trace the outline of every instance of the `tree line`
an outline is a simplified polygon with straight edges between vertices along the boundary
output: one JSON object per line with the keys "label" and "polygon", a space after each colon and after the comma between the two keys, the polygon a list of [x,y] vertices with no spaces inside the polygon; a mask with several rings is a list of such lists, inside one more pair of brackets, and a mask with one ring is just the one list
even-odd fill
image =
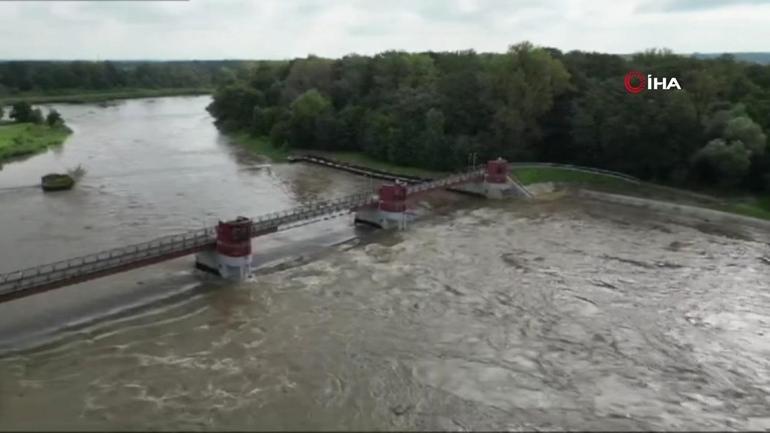
{"label": "tree line", "polygon": [[208,88],[238,77],[248,66],[250,62],[236,61],[177,61],[155,62],[117,61],[6,61],[0,63],[0,96],[10,96],[20,93],[52,93],[65,90],[111,90],[125,88]]}
{"label": "tree line", "polygon": [[[17,123],[21,123],[46,124],[50,127],[64,126],[64,121],[60,113],[52,107],[45,116],[40,108],[33,108],[29,103],[21,101],[12,105],[8,114],[10,119]],[[5,114],[5,109],[0,105],[0,120],[1,122]]]}
{"label": "tree line", "polygon": [[[391,51],[372,56],[349,55],[336,60],[311,56],[286,62],[259,62],[247,72],[220,82],[209,110],[224,130],[246,130],[256,136],[269,136],[275,145],[306,149],[356,150],[393,163],[445,170],[463,168],[472,153],[482,160],[499,156],[513,160],[573,163],[620,171],[650,180],[674,184],[710,184],[770,191],[770,156],[765,152],[770,121],[770,66],[740,62],[729,56],[706,59],[677,55],[665,50],[653,50],[628,56],[576,51],[565,53],[526,42],[511,46],[506,53],[479,53],[472,51],[411,53]],[[677,79],[684,90],[629,93],[624,89],[624,76],[630,69]]]}

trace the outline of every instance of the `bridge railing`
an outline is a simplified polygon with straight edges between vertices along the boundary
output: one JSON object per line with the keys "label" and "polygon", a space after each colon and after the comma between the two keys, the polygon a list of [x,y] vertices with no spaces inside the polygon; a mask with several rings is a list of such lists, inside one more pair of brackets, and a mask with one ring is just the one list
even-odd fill
{"label": "bridge railing", "polygon": [[206,228],[179,234],[165,236],[149,241],[103,251],[8,273],[0,274],[0,293],[32,287],[52,281],[73,277],[88,273],[94,273],[131,263],[148,258],[201,247],[214,242],[214,228]]}
{"label": "bridge railing", "polygon": [[[183,233],[165,236],[149,241],[103,251],[8,273],[0,274],[0,294],[8,289],[17,289],[46,283],[55,280],[72,277],[82,274],[94,273],[146,259],[202,247],[215,243],[216,228],[212,227]],[[252,227],[257,231],[295,222],[348,208],[350,209],[376,201],[376,197],[368,192],[339,198],[329,201],[320,201],[285,210],[274,212],[255,217]],[[23,285],[17,283],[24,281]]]}
{"label": "bridge railing", "polygon": [[568,169],[569,170],[602,175],[616,178],[634,183],[639,183],[642,181],[638,178],[624,173],[603,169],[569,164],[538,162],[512,162],[508,164],[512,168],[548,167]]}
{"label": "bridge railing", "polygon": [[[0,274],[0,296],[23,290],[42,286],[52,282],[65,281],[105,272],[127,266],[180,253],[191,252],[216,243],[216,227],[210,227],[183,233],[165,236],[149,241],[112,249],[11,272]],[[378,195],[367,192],[342,197],[326,201],[319,201],[306,204],[294,208],[262,215],[252,219],[252,228],[255,233],[268,229],[303,221],[337,212],[377,203]],[[408,194],[444,187],[474,179],[484,175],[482,169],[450,176],[445,178],[413,185],[407,188]]]}
{"label": "bridge railing", "polygon": [[346,209],[351,209],[373,203],[377,201],[376,195],[369,193],[360,193],[326,201],[320,201],[308,203],[294,208],[283,211],[275,212],[254,218],[252,226],[255,232],[312,218],[326,214]]}
{"label": "bridge railing", "polygon": [[454,185],[483,177],[484,173],[484,170],[474,170],[468,172],[460,173],[436,180],[422,183],[410,186],[406,189],[408,194],[412,194],[433,189]]}

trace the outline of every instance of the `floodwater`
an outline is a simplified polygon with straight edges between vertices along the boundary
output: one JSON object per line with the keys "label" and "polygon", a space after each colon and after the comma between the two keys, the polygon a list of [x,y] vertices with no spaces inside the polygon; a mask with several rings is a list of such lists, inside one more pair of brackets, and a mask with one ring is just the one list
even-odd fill
{"label": "floodwater", "polygon": [[[368,180],[316,167],[285,164],[271,165],[234,145],[218,132],[205,108],[210,96],[129,100],[109,104],[55,105],[74,132],[64,145],[24,160],[5,164],[0,171],[0,272],[6,272],[154,239],[161,236],[215,225],[218,219],[230,219],[239,215],[256,216],[292,207],[304,202],[355,193],[371,187]],[[184,297],[219,286],[217,282],[204,279],[192,271],[192,258],[186,258],[21,300],[0,307],[0,352],[70,327],[170,297]],[[346,220],[336,220],[311,228],[293,230],[255,241],[255,259],[259,263],[292,253],[289,246],[305,254],[356,235]],[[82,165],[88,172],[75,190],[47,195],[38,188],[41,174],[64,171]]]}
{"label": "floodwater", "polygon": [[[733,430],[770,429],[770,235],[750,228],[716,226],[700,220],[669,217],[631,208],[565,198],[553,201],[495,203],[471,199],[412,224],[406,232],[381,232],[361,237],[361,244],[335,246],[310,261],[261,272],[253,282],[222,284],[189,273],[184,260],[108,278],[54,293],[60,300],[83,299],[95,291],[136,291],[136,281],[162,290],[194,281],[211,290],[192,290],[184,301],[153,304],[115,318],[65,330],[39,348],[7,352],[0,360],[0,429],[141,430],[273,430],[277,429],[518,430],[545,429]],[[264,182],[218,138],[212,159],[246,174],[236,184],[262,198],[286,206],[303,195],[296,189],[265,186],[292,184],[306,166],[274,166]],[[0,306],[4,316],[43,307],[26,299]],[[342,176],[329,186],[336,192],[361,187],[354,178]],[[149,193],[135,192],[158,206],[198,206],[179,199],[167,205]],[[26,232],[21,221],[15,234],[3,231],[3,254],[10,255],[5,242]],[[176,223],[158,212],[157,231],[169,230]],[[306,240],[344,229],[310,230]],[[222,211],[241,212],[226,199],[220,199]],[[18,192],[17,202],[36,202]],[[0,194],[4,225],[7,202]],[[116,226],[117,237],[131,229]],[[320,169],[315,176],[333,176]]]}

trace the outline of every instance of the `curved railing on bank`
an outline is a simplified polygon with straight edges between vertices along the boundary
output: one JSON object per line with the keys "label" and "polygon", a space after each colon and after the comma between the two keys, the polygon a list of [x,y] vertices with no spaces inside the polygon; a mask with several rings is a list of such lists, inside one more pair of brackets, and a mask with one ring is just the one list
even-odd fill
{"label": "curved railing on bank", "polygon": [[636,177],[620,172],[596,168],[582,166],[569,164],[534,162],[517,162],[509,164],[513,168],[529,168],[546,167],[561,168],[593,174],[601,175],[627,181],[639,185],[643,185],[646,187],[681,195],[686,195],[699,200],[716,203],[721,201],[717,198],[704,194],[642,180]]}
{"label": "curved railing on bank", "polygon": [[532,168],[543,167],[560,168],[583,172],[591,174],[596,174],[616,178],[634,183],[642,183],[642,180],[636,177],[619,172],[596,168],[569,164],[555,163],[539,162],[512,162],[508,164],[512,168]]}

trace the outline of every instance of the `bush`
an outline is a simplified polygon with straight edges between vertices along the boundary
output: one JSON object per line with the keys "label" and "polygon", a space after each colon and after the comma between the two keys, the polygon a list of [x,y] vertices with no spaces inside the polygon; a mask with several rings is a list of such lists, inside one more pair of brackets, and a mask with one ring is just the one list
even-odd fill
{"label": "bush", "polygon": [[32,108],[30,104],[22,101],[23,102],[18,102],[12,105],[12,108],[9,116],[17,122],[23,123],[32,121],[33,112]]}
{"label": "bush", "polygon": [[39,109],[33,109],[30,117],[29,121],[36,124],[40,124],[44,123],[44,117],[41,110]]}
{"label": "bush", "polygon": [[63,122],[62,118],[60,114],[57,110],[53,109],[51,109],[51,110],[46,117],[46,123],[51,127],[53,127],[59,124],[63,124]]}
{"label": "bush", "polygon": [[741,141],[734,141],[729,143],[722,139],[713,139],[696,153],[693,159],[693,164],[698,174],[705,180],[711,182],[719,183],[726,186],[733,186],[738,184],[750,167],[750,152]]}

